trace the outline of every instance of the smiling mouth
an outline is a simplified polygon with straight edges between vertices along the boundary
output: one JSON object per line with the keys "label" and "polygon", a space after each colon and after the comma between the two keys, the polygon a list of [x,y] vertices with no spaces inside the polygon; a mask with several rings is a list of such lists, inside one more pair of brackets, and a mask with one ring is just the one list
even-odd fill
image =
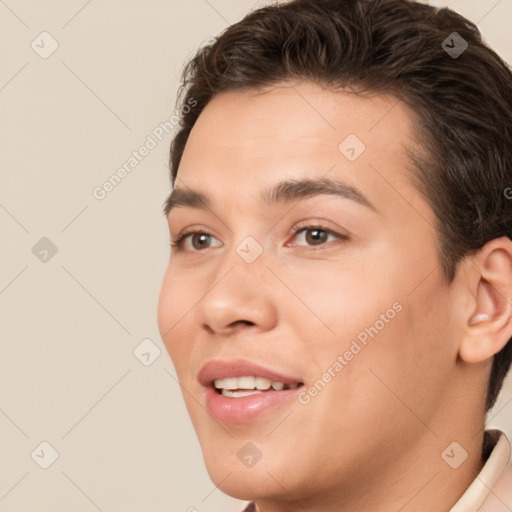
{"label": "smiling mouth", "polygon": [[212,386],[216,393],[228,397],[237,398],[270,392],[292,390],[304,385],[302,382],[292,382],[288,383],[277,381],[273,381],[265,377],[251,376],[242,376],[240,377],[229,377],[221,379],[217,379],[212,382]]}

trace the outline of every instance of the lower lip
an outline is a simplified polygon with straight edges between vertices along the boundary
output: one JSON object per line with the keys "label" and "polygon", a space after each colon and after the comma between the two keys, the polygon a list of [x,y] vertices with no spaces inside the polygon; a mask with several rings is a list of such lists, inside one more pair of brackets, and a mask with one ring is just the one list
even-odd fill
{"label": "lower lip", "polygon": [[243,423],[251,421],[264,412],[276,408],[276,406],[292,399],[297,393],[302,386],[297,388],[288,390],[276,391],[269,391],[242,397],[228,397],[216,392],[212,387],[206,387],[206,407],[213,417],[219,421],[230,423]]}

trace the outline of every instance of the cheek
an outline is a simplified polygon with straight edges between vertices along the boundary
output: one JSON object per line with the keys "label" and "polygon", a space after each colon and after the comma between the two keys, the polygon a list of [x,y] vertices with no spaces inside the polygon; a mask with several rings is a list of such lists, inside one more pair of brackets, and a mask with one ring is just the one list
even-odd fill
{"label": "cheek", "polygon": [[[299,278],[290,273],[285,277],[290,287],[308,308],[296,301],[290,301],[286,308],[289,323],[297,330],[297,339],[302,339],[308,354],[310,381],[314,382],[329,370],[336,375],[329,387],[333,394],[326,402],[337,399],[352,401],[360,408],[362,399],[369,404],[378,404],[395,399],[391,390],[415,400],[421,395],[432,392],[433,385],[439,388],[439,381],[449,373],[451,361],[456,354],[449,330],[450,301],[441,277],[436,271],[421,286],[417,286],[424,276],[423,269],[407,269],[408,275],[400,271],[407,268],[398,261],[391,265],[382,260],[376,265],[365,265],[365,261],[352,261],[351,269],[349,273],[339,264],[337,270],[328,264],[319,265],[315,272],[306,272]],[[314,275],[314,285],[307,281],[304,275]],[[343,369],[335,365],[341,355]],[[418,385],[423,386],[418,394]]]}
{"label": "cheek", "polygon": [[161,338],[177,370],[181,360],[180,355],[185,344],[178,341],[185,339],[182,329],[186,324],[186,315],[194,303],[189,296],[191,295],[190,288],[186,286],[182,279],[178,279],[169,266],[164,277],[159,296],[157,318]]}
{"label": "cheek", "polygon": [[397,316],[397,306],[392,306],[401,300],[400,284],[387,273],[379,273],[374,264],[372,272],[363,262],[352,261],[330,262],[320,261],[305,267],[299,272],[291,270],[287,273],[282,273],[283,278],[296,297],[292,296],[287,290],[283,290],[280,306],[290,318],[290,325],[301,324],[301,332],[309,332],[310,336],[299,336],[320,347],[327,345],[340,350],[360,333],[377,322],[379,331],[387,324],[382,324],[381,315],[387,315],[386,321]]}
{"label": "cheek", "polygon": [[432,416],[442,398],[453,371],[457,353],[455,335],[450,326],[450,306],[448,293],[443,292],[443,285],[437,276],[433,276],[432,281],[425,283],[412,294],[403,294],[400,299],[402,310],[374,337],[368,339],[368,343],[357,357],[357,363],[347,368],[348,381],[352,388],[359,390],[360,398],[369,405],[366,409],[370,418],[380,411],[380,418],[394,417],[405,423],[410,423],[409,428],[423,426],[408,412],[412,411],[425,421]]}
{"label": "cheek", "polygon": [[438,374],[440,353],[433,348],[426,348],[431,341],[431,336],[422,335],[421,325],[414,329],[410,323],[413,304],[404,302],[403,308],[384,326],[374,320],[376,312],[380,313],[381,309],[372,304],[372,308],[366,311],[367,320],[362,329],[357,325],[347,326],[347,333],[351,330],[365,336],[351,335],[341,336],[333,344],[315,343],[309,352],[314,353],[317,369],[309,384],[314,389],[304,399],[304,410],[322,424],[323,440],[352,439],[325,456],[336,458],[351,456],[352,442],[356,444],[360,441],[370,447],[375,439],[388,438],[390,446],[395,446],[414,438],[415,433],[424,428],[412,411],[426,422],[432,415],[443,389],[443,370]]}
{"label": "cheek", "polygon": [[[402,318],[404,306],[399,291],[389,277],[377,279],[375,275],[363,270],[364,265],[358,262],[358,267],[321,261],[316,263],[316,269],[309,268],[297,274],[283,272],[283,279],[300,299],[288,295],[286,300],[281,299],[280,304],[283,323],[293,327],[295,333],[293,337],[300,346],[300,353],[307,354],[307,382],[313,389],[305,397],[304,402],[310,399],[319,416],[326,415],[343,424],[350,418],[356,418],[361,414],[373,417],[374,404],[382,403],[382,396],[386,391],[370,372],[370,367],[381,365],[384,356],[396,371],[401,367],[397,354],[402,353],[401,342],[408,338],[404,333],[407,327]],[[306,276],[315,276],[310,281]]]}
{"label": "cheek", "polygon": [[161,287],[158,301],[157,316],[158,324],[161,337],[165,344],[168,336],[168,331],[172,328],[173,305],[173,296],[172,298],[173,287],[171,286],[170,271],[168,266]]}

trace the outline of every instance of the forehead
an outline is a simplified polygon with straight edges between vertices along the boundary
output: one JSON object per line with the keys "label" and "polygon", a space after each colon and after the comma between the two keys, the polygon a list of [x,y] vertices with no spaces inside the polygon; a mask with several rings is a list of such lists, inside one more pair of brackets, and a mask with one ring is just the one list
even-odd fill
{"label": "forehead", "polygon": [[310,82],[291,82],[276,85],[263,91],[236,91],[219,94],[203,110],[190,134],[181,160],[176,187],[184,186],[210,194],[215,193],[222,200],[242,202],[283,179],[322,178],[341,178],[348,184],[367,191],[370,201],[375,203],[384,188],[394,187],[410,200],[418,201],[418,192],[411,186],[410,173],[411,164],[404,148],[414,148],[413,130],[414,114],[406,104],[389,95],[375,94],[362,96],[349,91],[330,91]]}

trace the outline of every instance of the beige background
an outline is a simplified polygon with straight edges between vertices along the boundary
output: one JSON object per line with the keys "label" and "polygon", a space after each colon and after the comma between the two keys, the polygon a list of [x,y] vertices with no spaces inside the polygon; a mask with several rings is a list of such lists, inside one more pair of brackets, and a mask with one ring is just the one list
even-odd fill
{"label": "beige background", "polygon": [[[252,7],[265,3],[248,0],[133,1],[95,0],[42,1],[0,0],[0,44],[3,49],[0,70],[0,165],[3,185],[0,194],[0,226],[5,249],[0,270],[0,291],[2,338],[0,365],[0,512],[82,512],[239,511],[244,504],[219,493],[206,474],[197,440],[185,410],[171,363],[159,337],[156,319],[157,296],[168,257],[168,233],[160,208],[170,189],[167,166],[170,133],[102,200],[95,199],[91,191],[109,178],[172,113],[181,66],[198,45],[244,15]],[[454,0],[447,3],[477,22],[489,42],[512,63],[512,40],[509,27],[512,16],[512,0]],[[512,382],[491,416],[491,423],[512,432]],[[42,58],[31,46],[31,42],[43,54],[51,49],[52,40],[40,32],[47,31],[59,46],[49,58]],[[50,442],[59,456],[47,470],[39,466],[51,461],[51,450],[40,442]],[[144,365],[132,352],[145,339],[153,340],[142,347]],[[45,240],[31,250],[45,236],[58,248],[54,256]]]}

